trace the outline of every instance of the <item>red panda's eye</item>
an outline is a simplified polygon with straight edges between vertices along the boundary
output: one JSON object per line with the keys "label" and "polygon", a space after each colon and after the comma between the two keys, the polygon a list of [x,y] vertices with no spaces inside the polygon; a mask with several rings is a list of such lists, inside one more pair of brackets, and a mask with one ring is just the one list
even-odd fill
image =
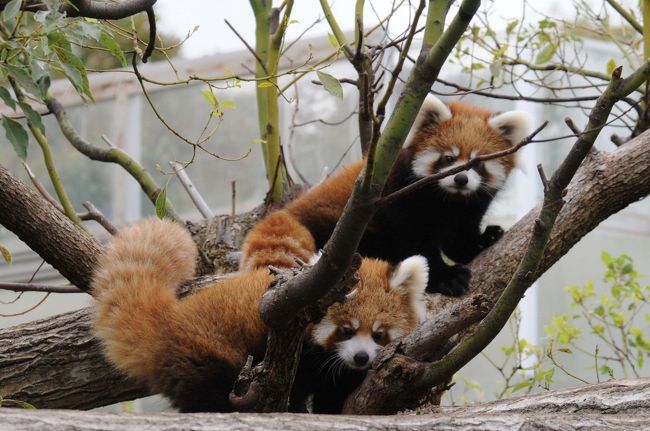
{"label": "red panda's eye", "polygon": [[386,333],[383,331],[375,331],[374,333],[373,331],[372,337],[375,342],[379,344],[385,341],[386,337]]}
{"label": "red panda's eye", "polygon": [[339,330],[342,336],[347,339],[352,338],[356,333],[355,329],[354,329],[350,327],[340,327]]}
{"label": "red panda's eye", "polygon": [[445,161],[448,163],[453,163],[455,161],[455,157],[451,155],[446,155],[445,157]]}

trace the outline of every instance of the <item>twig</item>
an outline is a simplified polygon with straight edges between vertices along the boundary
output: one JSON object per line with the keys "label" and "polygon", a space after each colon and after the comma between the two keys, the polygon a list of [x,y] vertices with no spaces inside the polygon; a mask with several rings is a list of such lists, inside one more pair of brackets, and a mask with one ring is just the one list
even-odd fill
{"label": "twig", "polygon": [[[43,130],[38,127],[28,120],[27,123],[29,129],[42,150],[43,158],[45,164],[51,181],[65,215],[79,227],[85,228],[77,216],[73,205],[66,191],[57,171],[54,161],[53,155],[47,138]],[[11,86],[18,101],[22,103],[26,103],[26,99],[22,90],[12,77],[8,75],[7,79]]]}
{"label": "twig", "polygon": [[234,180],[232,181],[231,182],[231,216],[234,217],[236,213],[236,181]]}
{"label": "twig", "polygon": [[580,134],[580,132],[579,128],[578,128],[570,117],[566,117],[564,120],[565,123],[573,133],[577,136],[581,135]]}
{"label": "twig", "polygon": [[637,32],[643,35],[643,28],[641,24],[627,11],[618,3],[614,0],[606,0],[608,4],[618,12],[620,16],[626,20]]}
{"label": "twig", "polygon": [[628,139],[620,137],[620,136],[616,134],[612,134],[610,137],[611,142],[613,143],[618,147],[619,147],[625,144],[628,140]]}
{"label": "twig", "polygon": [[89,212],[79,214],[80,220],[94,220],[99,224],[108,232],[112,235],[115,235],[118,231],[117,229],[90,201],[87,201],[82,204]]}
{"label": "twig", "polygon": [[37,308],[42,304],[43,304],[50,294],[48,291],[36,304],[23,311],[15,313],[5,314],[0,313],[0,317],[12,317],[21,316],[26,314],[32,311]]}
{"label": "twig", "polygon": [[52,197],[42,184],[35,176],[26,162],[23,162],[23,165],[26,171],[29,178],[34,186],[41,195],[43,197],[56,208],[61,212],[65,214],[64,209],[58,201]]}
{"label": "twig", "polygon": [[546,121],[536,129],[529,135],[517,144],[505,150],[500,151],[484,155],[480,155],[463,164],[426,177],[419,180],[397,191],[383,197],[379,200],[378,205],[381,207],[388,205],[401,198],[409,194],[441,179],[457,173],[471,169],[481,162],[506,156],[514,153],[524,146],[533,142],[534,137],[538,134],[548,125],[548,121]]}
{"label": "twig", "polygon": [[209,219],[214,218],[214,214],[194,185],[182,165],[173,161],[168,162],[176,174],[183,187],[191,199],[192,201],[204,218]]}
{"label": "twig", "polygon": [[537,165],[537,169],[541,180],[543,185],[543,189],[545,193],[548,189],[548,180],[543,168],[543,166],[541,163]]}
{"label": "twig", "polygon": [[[123,168],[135,179],[154,205],[157,197],[161,189],[149,172],[126,152],[112,144],[108,138],[104,136],[102,138],[111,148],[106,150],[92,145],[83,138],[72,125],[63,107],[59,101],[52,97],[48,97],[45,101],[49,109],[55,116],[63,134],[73,147],[86,156],[93,160],[119,164]],[[167,199],[165,205],[165,211],[168,216],[174,220],[180,223],[181,221],[169,199]]]}
{"label": "twig", "polygon": [[152,5],[145,10],[147,15],[149,27],[149,40],[146,48],[142,57],[143,63],[147,63],[148,60],[152,54],[155,47],[156,32],[156,20]]}
{"label": "twig", "polygon": [[76,287],[71,285],[65,286],[56,286],[39,284],[21,283],[0,283],[0,289],[12,291],[17,292],[36,292],[59,293],[87,293]]}
{"label": "twig", "polygon": [[[249,45],[247,41],[243,37],[230,23],[227,19],[223,19],[226,24],[233,32],[237,37],[254,56],[258,64],[261,66],[265,73],[267,73],[266,66],[263,61],[253,47]],[[254,75],[254,71],[252,74]]]}

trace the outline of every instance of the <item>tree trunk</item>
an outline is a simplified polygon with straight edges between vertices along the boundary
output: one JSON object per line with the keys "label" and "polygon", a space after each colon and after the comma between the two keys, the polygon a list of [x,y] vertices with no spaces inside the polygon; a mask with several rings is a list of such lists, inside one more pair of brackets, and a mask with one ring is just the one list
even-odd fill
{"label": "tree trunk", "polygon": [[[609,216],[650,193],[650,133],[646,132],[611,153],[597,152],[587,160],[574,179],[565,198],[567,202],[559,216],[537,276],[541,274],[566,253],[576,242]],[[35,350],[49,338],[68,340],[58,344],[59,353],[40,352],[35,359],[25,355],[18,359],[12,358],[9,343],[0,343],[0,395],[32,402],[34,393],[30,388],[46,377],[48,372],[47,364],[52,364],[50,368],[66,368],[66,389],[60,391],[55,388],[39,396],[37,407],[91,408],[118,401],[117,397],[91,401],[80,404],[63,402],[64,392],[72,390],[82,392],[90,388],[86,376],[75,374],[75,367],[85,367],[85,359],[74,360],[69,352],[74,350],[73,346],[90,337],[87,317],[80,317],[74,325],[62,326],[62,321],[70,322],[69,313],[39,322],[6,329],[0,332],[0,336],[13,342],[21,344],[20,337],[26,327],[39,324],[43,329],[51,325],[52,331],[41,335],[34,333],[29,341]],[[534,219],[539,212],[537,207],[509,230],[502,239],[472,262],[471,267],[473,274],[471,286],[473,293],[483,293],[492,300],[498,296],[514,271],[526,246]],[[115,373],[106,365],[94,370],[94,390],[111,394]],[[436,310],[448,306],[459,299],[438,296],[431,307]],[[75,230],[70,238],[61,238],[58,248],[73,248],[80,229]],[[126,393],[143,390],[132,382],[124,382],[124,400],[129,399]],[[64,259],[58,264],[75,267],[77,261]],[[5,201],[6,191],[0,186],[0,207]],[[22,379],[14,379],[16,370],[20,370]],[[40,366],[35,368],[34,361],[39,361]],[[69,333],[72,338],[64,338]]]}
{"label": "tree trunk", "polygon": [[572,389],[461,407],[439,407],[429,413],[392,416],[357,416],[269,414],[125,414],[55,410],[0,409],[0,421],[2,428],[14,431],[46,430],[51,431],[98,431],[164,430],[169,431],[194,430],[225,431],[251,429],[263,431],[308,430],[314,431],[335,429],[355,431],[374,430],[380,431],[455,430],[501,430],[505,429],[552,430],[596,429],[601,430],[641,430],[650,426],[650,379],[641,379],[605,383]]}

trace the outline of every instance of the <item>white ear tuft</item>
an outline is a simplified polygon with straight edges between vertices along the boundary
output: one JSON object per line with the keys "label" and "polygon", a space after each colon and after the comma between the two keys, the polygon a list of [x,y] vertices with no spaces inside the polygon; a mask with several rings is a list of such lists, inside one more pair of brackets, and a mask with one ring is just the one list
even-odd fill
{"label": "white ear tuft", "polygon": [[428,263],[426,258],[420,255],[416,255],[403,260],[394,271],[390,280],[390,287],[395,290],[410,297],[411,304],[421,323],[426,317],[426,308],[423,297],[424,292],[428,282]]}
{"label": "white ear tuft", "polygon": [[448,106],[444,104],[441,100],[430,94],[425,99],[405,141],[404,148],[411,144],[415,134],[418,130],[424,126],[431,125],[447,121],[452,118],[452,113]]}
{"label": "white ear tuft", "polygon": [[530,133],[531,116],[529,113],[522,111],[511,111],[496,115],[488,120],[488,125],[504,136],[504,138],[508,140],[511,145],[516,145]]}

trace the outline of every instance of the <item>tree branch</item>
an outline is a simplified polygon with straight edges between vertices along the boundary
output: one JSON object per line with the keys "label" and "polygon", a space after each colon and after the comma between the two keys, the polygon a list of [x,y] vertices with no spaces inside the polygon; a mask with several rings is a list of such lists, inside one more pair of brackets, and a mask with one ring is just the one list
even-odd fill
{"label": "tree branch", "polygon": [[340,430],[345,431],[424,431],[435,429],[466,431],[480,429],[550,429],[557,430],[580,429],[596,429],[608,431],[647,429],[650,424],[647,413],[650,408],[650,381],[646,379],[618,381],[491,402],[458,407],[437,407],[433,412],[387,417],[345,417],[330,415],[266,414],[262,415],[222,414],[137,414],[109,413],[97,411],[87,412],[55,411],[25,409],[0,408],[0,422],[14,431],[30,431],[36,429],[46,429],[50,431],[93,431],[99,429],[107,431],[124,431],[138,429],[179,431],[188,429],[188,423],[194,431],[224,431],[243,428],[264,431],[277,431],[305,429],[316,431]]}
{"label": "tree branch", "polygon": [[[99,242],[86,232],[74,224],[47,201],[12,175],[8,170],[0,165],[0,224],[14,233],[33,250],[49,263],[74,285],[85,291],[90,289],[92,275],[97,257],[101,249]],[[47,231],[47,235],[42,234]]]}
{"label": "tree branch", "polygon": [[[49,109],[55,116],[63,134],[73,147],[92,160],[114,163],[118,164],[128,172],[138,183],[143,191],[155,207],[156,199],[161,191],[160,187],[146,169],[123,150],[114,146],[108,149],[102,149],[92,145],[85,140],[75,129],[68,118],[64,108],[58,100],[52,97],[48,97],[45,102]],[[165,213],[174,220],[180,223],[181,221],[169,199],[166,199],[165,206]]]}

